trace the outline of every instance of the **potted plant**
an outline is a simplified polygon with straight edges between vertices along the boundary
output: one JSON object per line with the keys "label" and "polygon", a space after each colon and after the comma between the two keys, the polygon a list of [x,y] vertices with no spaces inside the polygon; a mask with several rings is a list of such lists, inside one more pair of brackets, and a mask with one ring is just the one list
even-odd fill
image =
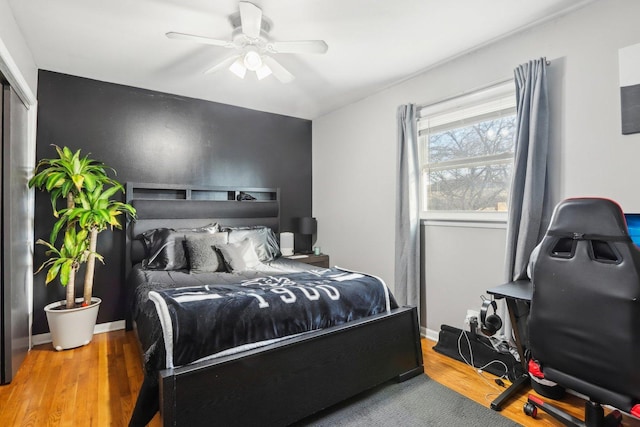
{"label": "potted plant", "polygon": [[[135,218],[135,210],[131,205],[110,199],[117,193],[124,190],[121,184],[108,176],[106,172],[107,168],[101,163],[89,158],[80,156],[80,150],[73,152],[67,147],[62,148],[54,146],[59,158],[43,159],[37,164],[35,174],[29,182],[29,186],[49,192],[54,216],[57,220],[52,229],[48,242],[40,239],[36,243],[46,246],[48,258],[35,273],[48,268],[45,284],[48,284],[58,278],[61,284],[66,287],[66,301],[49,304],[45,308],[54,347],[59,350],[85,345],[91,341],[100,302],[99,298],[92,296],[95,265],[95,258],[104,263],[103,257],[96,252],[98,234],[108,228],[121,228],[119,218],[125,213]],[[80,266],[86,262],[83,298],[75,298],[75,279]],[[56,246],[59,234],[64,228],[64,233],[60,247]],[[60,199],[66,200],[66,207],[59,210],[58,205]]]}

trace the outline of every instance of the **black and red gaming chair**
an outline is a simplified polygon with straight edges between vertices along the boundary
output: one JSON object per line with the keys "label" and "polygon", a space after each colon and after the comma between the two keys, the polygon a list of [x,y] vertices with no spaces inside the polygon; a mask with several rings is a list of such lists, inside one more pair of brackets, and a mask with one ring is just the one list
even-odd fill
{"label": "black and red gaming chair", "polygon": [[620,414],[616,410],[605,418],[602,405],[609,405],[640,418],[640,250],[630,239],[623,213],[618,204],[608,199],[594,198],[575,198],[565,200],[556,206],[550,225],[540,245],[532,270],[533,294],[528,325],[529,347],[533,363],[537,362],[544,379],[587,396],[584,422],[568,415],[532,396],[524,411],[534,416],[537,406],[568,425],[605,426],[620,426]]}

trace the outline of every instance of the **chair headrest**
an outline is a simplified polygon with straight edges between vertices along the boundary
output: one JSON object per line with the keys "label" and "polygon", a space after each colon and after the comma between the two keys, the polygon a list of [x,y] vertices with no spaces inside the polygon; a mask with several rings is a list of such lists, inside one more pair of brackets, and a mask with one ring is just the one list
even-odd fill
{"label": "chair headrest", "polygon": [[621,237],[628,236],[627,226],[622,209],[617,203],[609,199],[599,198],[570,198],[561,202],[556,206],[548,229],[546,234],[572,234],[577,233],[592,236],[600,236]]}

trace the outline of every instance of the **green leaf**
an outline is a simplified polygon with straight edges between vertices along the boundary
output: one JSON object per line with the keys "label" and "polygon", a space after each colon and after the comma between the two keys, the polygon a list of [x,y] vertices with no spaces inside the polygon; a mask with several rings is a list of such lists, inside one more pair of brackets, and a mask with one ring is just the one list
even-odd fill
{"label": "green leaf", "polygon": [[50,240],[51,242],[55,242],[59,233],[59,232],[65,224],[67,222],[64,216],[58,220],[54,225],[51,232],[50,236]]}
{"label": "green leaf", "polygon": [[92,218],[93,215],[91,211],[85,211],[81,216],[79,222],[82,227],[85,228],[89,227],[91,222]]}
{"label": "green leaf", "polygon": [[73,181],[65,181],[65,182],[61,187],[61,196],[66,199],[66,195],[70,193],[74,187],[74,185]]}
{"label": "green leaf", "polygon": [[95,212],[98,214],[100,218],[100,222],[104,222],[109,223],[110,221],[110,217],[109,213],[105,210],[104,209],[100,209]]}
{"label": "green leaf", "polygon": [[84,182],[85,186],[89,191],[93,191],[96,186],[96,177],[92,174],[87,172],[84,176]]}
{"label": "green leaf", "polygon": [[71,228],[65,233],[63,244],[64,248],[68,251],[69,251],[69,249],[73,247],[76,239],[76,236],[75,229]]}
{"label": "green leaf", "polygon": [[57,188],[62,186],[64,182],[64,180],[65,174],[61,172],[54,172],[56,173],[51,173],[47,176],[45,188],[47,191],[51,192],[53,188]]}
{"label": "green leaf", "polygon": [[72,180],[78,192],[80,192],[82,189],[83,184],[84,180],[84,176],[83,175],[75,174],[71,176],[71,180]]}
{"label": "green leaf", "polygon": [[48,270],[47,275],[45,280],[45,284],[49,284],[52,281],[57,277],[60,270],[60,264],[53,263],[55,264]]}
{"label": "green leaf", "polygon": [[79,196],[80,204],[81,204],[83,209],[87,210],[91,209],[91,205],[90,201],[87,196],[83,193],[82,192]]}
{"label": "green leaf", "polygon": [[71,150],[67,147],[66,146],[61,149],[57,146],[55,146],[56,150],[57,151],[59,156],[61,159],[66,158],[71,158],[73,154],[72,154]]}
{"label": "green leaf", "polygon": [[77,240],[80,241],[85,241],[88,237],[88,231],[85,229],[81,229],[77,234]]}
{"label": "green leaf", "polygon": [[68,284],[70,276],[72,273],[72,268],[73,260],[65,260],[67,261],[63,262],[60,268],[60,281],[63,286],[65,286]]}
{"label": "green leaf", "polygon": [[53,215],[57,218],[58,217],[58,213],[56,208],[57,198],[54,198],[52,192],[51,202]]}
{"label": "green leaf", "polygon": [[121,190],[121,186],[115,186],[115,185],[105,190],[104,191],[100,197],[102,199],[109,199],[115,194],[119,191]]}

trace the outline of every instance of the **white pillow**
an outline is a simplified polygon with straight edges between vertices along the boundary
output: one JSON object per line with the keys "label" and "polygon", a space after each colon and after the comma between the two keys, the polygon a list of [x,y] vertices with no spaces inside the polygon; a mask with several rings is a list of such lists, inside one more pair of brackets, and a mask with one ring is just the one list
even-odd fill
{"label": "white pillow", "polygon": [[224,227],[220,230],[229,232],[229,243],[236,243],[245,239],[248,238],[252,240],[255,250],[261,262],[269,262],[280,256],[281,254],[278,240],[271,229],[265,226],[253,226],[249,227]]}
{"label": "white pillow", "polygon": [[228,270],[231,272],[242,272],[248,270],[254,269],[262,264],[257,255],[252,241],[248,238],[236,243],[229,243],[225,245],[216,245],[215,247],[219,250],[223,257]]}

